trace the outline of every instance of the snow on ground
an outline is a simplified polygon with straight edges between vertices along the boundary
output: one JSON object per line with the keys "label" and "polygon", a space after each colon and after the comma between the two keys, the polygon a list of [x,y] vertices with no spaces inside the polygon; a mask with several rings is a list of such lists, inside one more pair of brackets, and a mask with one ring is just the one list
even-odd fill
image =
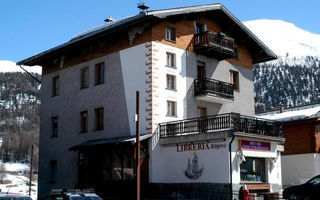
{"label": "snow on ground", "polygon": [[5,163],[5,171],[14,172],[24,171],[29,170],[29,165],[25,163]]}
{"label": "snow on ground", "polygon": [[[15,62],[7,60],[0,60],[0,72],[25,72],[18,66],[17,66]],[[41,74],[42,72],[42,68],[39,66],[21,66],[29,72],[31,72]]]}
{"label": "snow on ground", "polygon": [[[29,185],[28,187],[29,179],[29,174],[24,174],[19,172],[24,172],[29,171],[29,165],[24,163],[4,163],[5,165],[5,174],[3,178],[5,184],[0,184],[0,188],[1,192],[6,192],[23,194],[28,195],[29,191]],[[31,192],[31,198],[35,200],[37,199],[37,181],[33,181],[32,183]]]}

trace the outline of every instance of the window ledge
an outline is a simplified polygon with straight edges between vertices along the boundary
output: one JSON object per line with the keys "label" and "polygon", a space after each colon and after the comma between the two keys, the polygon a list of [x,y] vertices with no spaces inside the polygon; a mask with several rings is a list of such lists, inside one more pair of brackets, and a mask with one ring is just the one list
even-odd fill
{"label": "window ledge", "polygon": [[175,39],[175,42],[174,40],[166,39],[164,40],[166,41],[174,43],[177,43]]}
{"label": "window ledge", "polygon": [[173,89],[167,88],[165,89],[169,91],[177,92],[177,89]]}
{"label": "window ledge", "polygon": [[96,132],[103,131],[103,129],[94,129],[93,132]]}
{"label": "window ledge", "polygon": [[177,118],[179,116],[175,115],[170,115],[166,114],[166,118],[167,117]]}
{"label": "window ledge", "polygon": [[177,69],[177,67],[175,66],[164,65],[167,67],[173,69]]}
{"label": "window ledge", "polygon": [[81,87],[80,90],[84,90],[90,88],[88,87]]}

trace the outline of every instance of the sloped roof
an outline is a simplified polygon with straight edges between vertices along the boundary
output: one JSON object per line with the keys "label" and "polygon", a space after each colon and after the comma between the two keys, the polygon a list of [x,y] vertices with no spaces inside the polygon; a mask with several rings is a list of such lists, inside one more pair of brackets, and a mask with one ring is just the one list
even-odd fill
{"label": "sloped roof", "polygon": [[261,118],[279,121],[284,122],[288,122],[300,120],[311,119],[316,118],[320,118],[320,104],[314,104],[316,105],[298,107],[289,109],[281,113],[279,112],[274,113],[276,112],[262,114],[257,117]]}
{"label": "sloped roof", "polygon": [[173,16],[183,15],[187,15],[199,13],[212,12],[217,11],[221,11],[228,20],[236,25],[234,29],[241,35],[246,35],[246,38],[250,41],[254,48],[251,52],[255,53],[256,52],[259,57],[253,58],[253,62],[256,63],[272,60],[277,58],[277,56],[260,40],[240,21],[230,12],[222,5],[218,3],[214,4],[194,6],[176,8],[157,10],[145,12],[134,16],[128,17],[98,26],[72,37],[70,41],[31,57],[23,60],[17,63],[19,65],[37,65],[40,61],[57,53],[63,51],[87,41],[94,38],[104,36],[110,33],[113,33],[117,31],[123,30],[123,29],[145,21],[157,19],[162,19]]}

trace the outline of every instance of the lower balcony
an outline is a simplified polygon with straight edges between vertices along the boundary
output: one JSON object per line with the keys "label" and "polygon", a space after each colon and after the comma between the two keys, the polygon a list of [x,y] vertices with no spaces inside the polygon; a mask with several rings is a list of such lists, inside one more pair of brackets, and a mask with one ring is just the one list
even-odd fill
{"label": "lower balcony", "polygon": [[234,98],[234,88],[233,84],[216,80],[212,79],[195,79],[194,82],[195,95],[196,99],[204,101],[219,103],[223,104],[224,103],[233,102]]}
{"label": "lower balcony", "polygon": [[280,122],[273,121],[269,120],[265,120],[247,116],[245,116],[235,113],[229,113],[225,114],[222,114],[210,116],[188,119],[163,123],[160,123],[159,127],[160,129],[160,137],[166,137],[179,136],[191,134],[216,132],[229,131],[241,132],[255,134],[263,136],[282,137],[282,127]]}

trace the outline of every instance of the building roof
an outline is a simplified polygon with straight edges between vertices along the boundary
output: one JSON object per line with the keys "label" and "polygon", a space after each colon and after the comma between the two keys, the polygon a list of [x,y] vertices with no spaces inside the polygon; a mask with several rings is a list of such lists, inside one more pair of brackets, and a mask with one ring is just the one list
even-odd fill
{"label": "building roof", "polygon": [[258,118],[262,118],[266,119],[279,121],[284,122],[289,122],[303,120],[318,118],[320,118],[320,104],[313,104],[315,105],[303,106],[293,108],[289,108],[284,111],[285,112],[276,111],[265,113],[259,114]]}
{"label": "building roof", "polygon": [[148,21],[156,21],[156,19],[160,20],[171,16],[190,15],[200,13],[209,13],[214,12],[230,23],[231,30],[236,34],[233,35],[238,35],[242,36],[246,40],[248,44],[252,45],[251,54],[257,54],[253,56],[253,63],[257,63],[272,60],[278,57],[260,40],[239,20],[221,4],[217,3],[215,4],[195,6],[166,9],[143,12],[139,14],[134,16],[128,17],[101,25],[86,31],[77,35],[73,37],[67,42],[58,46],[33,56],[23,60],[17,63],[19,65],[31,65],[29,66],[38,65],[43,60],[49,57],[54,55],[59,52],[65,51],[75,46],[99,37],[105,36],[111,33],[122,30],[140,23]]}

